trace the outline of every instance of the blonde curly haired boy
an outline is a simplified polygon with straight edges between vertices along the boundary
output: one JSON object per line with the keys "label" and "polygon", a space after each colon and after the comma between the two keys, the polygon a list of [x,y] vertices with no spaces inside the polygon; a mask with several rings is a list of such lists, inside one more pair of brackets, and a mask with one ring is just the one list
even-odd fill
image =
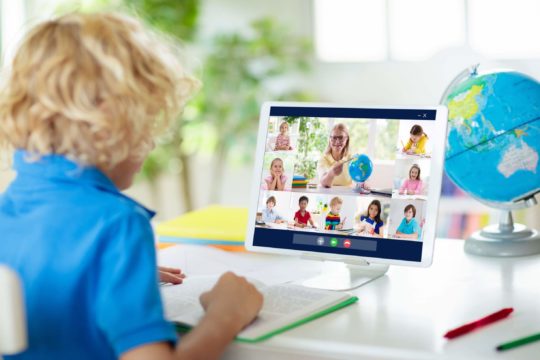
{"label": "blonde curly haired boy", "polygon": [[[153,145],[154,136],[165,129],[178,114],[198,83],[187,74],[179,60],[174,45],[148,30],[135,18],[117,13],[71,13],[37,25],[25,36],[11,64],[6,80],[0,90],[0,145],[15,150],[13,166],[17,176],[0,198],[0,261],[15,269],[23,279],[29,335],[29,349],[13,359],[174,359],[217,358],[238,332],[255,317],[262,305],[262,297],[251,284],[231,273],[225,274],[213,289],[200,297],[206,314],[197,327],[179,342],[173,326],[164,319],[159,290],[152,229],[149,223],[153,213],[120,192],[129,187]],[[162,278],[179,284],[183,276],[178,269],[163,269]]]}

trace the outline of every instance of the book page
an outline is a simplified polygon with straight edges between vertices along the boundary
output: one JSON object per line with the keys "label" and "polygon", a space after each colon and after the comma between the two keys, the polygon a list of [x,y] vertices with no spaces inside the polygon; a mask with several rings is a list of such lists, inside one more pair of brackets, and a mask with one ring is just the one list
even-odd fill
{"label": "book page", "polygon": [[[267,286],[259,282],[254,283],[264,296],[263,307],[257,318],[240,333],[237,337],[250,338],[255,338],[299,320],[325,308],[330,307],[350,297],[350,294],[308,288],[296,285],[286,284]],[[166,318],[171,321],[193,326],[199,322],[205,313],[198,299],[202,293],[211,289],[217,281],[217,277],[202,277],[187,278],[182,285],[165,285],[160,288],[164,305]]]}
{"label": "book page", "polygon": [[161,295],[164,307],[165,316],[168,320],[193,326],[197,324],[204,314],[204,310],[201,305],[199,299],[201,294],[209,290],[214,286],[218,279],[216,276],[202,276],[198,277],[188,278],[184,280],[183,284],[176,285],[168,284],[160,287]]}
{"label": "book page", "polygon": [[329,291],[309,288],[297,285],[289,284],[283,284],[281,285],[275,285],[260,289],[264,296],[264,304],[257,318],[237,336],[240,338],[256,338],[305,318],[324,309],[331,307],[352,296],[347,293]]}

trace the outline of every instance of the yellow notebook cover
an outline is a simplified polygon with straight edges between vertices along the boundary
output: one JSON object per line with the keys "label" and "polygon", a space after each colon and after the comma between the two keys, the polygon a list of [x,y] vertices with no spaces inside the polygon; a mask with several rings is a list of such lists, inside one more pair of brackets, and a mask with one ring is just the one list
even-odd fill
{"label": "yellow notebook cover", "polygon": [[248,214],[247,208],[214,205],[187,213],[171,220],[158,224],[156,231],[159,236],[165,238],[196,239],[207,240],[215,240],[224,245],[231,242],[241,245],[244,241],[247,226]]}

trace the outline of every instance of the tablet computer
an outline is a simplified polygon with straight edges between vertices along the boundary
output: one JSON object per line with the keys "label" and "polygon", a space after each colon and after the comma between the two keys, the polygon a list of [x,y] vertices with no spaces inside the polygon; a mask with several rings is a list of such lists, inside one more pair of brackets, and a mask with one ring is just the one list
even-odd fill
{"label": "tablet computer", "polygon": [[446,139],[447,109],[443,106],[425,106],[411,107],[397,106],[371,107],[313,103],[267,102],[261,107],[252,194],[245,247],[251,251],[297,255],[306,254],[326,259],[351,261],[362,259],[373,263],[424,266],[431,265],[434,244]]}

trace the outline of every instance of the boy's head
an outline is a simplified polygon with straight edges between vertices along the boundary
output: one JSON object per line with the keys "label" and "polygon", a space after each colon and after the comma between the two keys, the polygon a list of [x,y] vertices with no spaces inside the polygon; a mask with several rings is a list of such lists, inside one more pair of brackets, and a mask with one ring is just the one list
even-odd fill
{"label": "boy's head", "polygon": [[301,210],[305,210],[307,207],[309,200],[307,196],[301,196],[299,199],[299,206]]}
{"label": "boy's head", "polygon": [[272,209],[275,205],[276,204],[276,200],[274,196],[271,196],[267,199],[266,204],[268,209]]}
{"label": "boy's head", "polygon": [[331,211],[334,213],[338,213],[341,209],[341,208],[343,201],[340,197],[335,197],[331,199],[330,204]]}
{"label": "boy's head", "polygon": [[410,204],[404,208],[404,214],[405,218],[409,221],[410,220],[416,216],[416,209],[414,205]]}
{"label": "boy's head", "polygon": [[36,157],[49,154],[62,154],[82,164],[95,166],[107,174],[121,189],[129,186],[134,174],[153,146],[153,136],[166,128],[168,124],[182,109],[184,103],[197,85],[195,80],[187,76],[175,53],[174,47],[150,32],[135,18],[115,13],[72,13],[39,24],[27,33],[15,55],[5,84],[0,91],[0,144],[12,148],[23,149]]}

